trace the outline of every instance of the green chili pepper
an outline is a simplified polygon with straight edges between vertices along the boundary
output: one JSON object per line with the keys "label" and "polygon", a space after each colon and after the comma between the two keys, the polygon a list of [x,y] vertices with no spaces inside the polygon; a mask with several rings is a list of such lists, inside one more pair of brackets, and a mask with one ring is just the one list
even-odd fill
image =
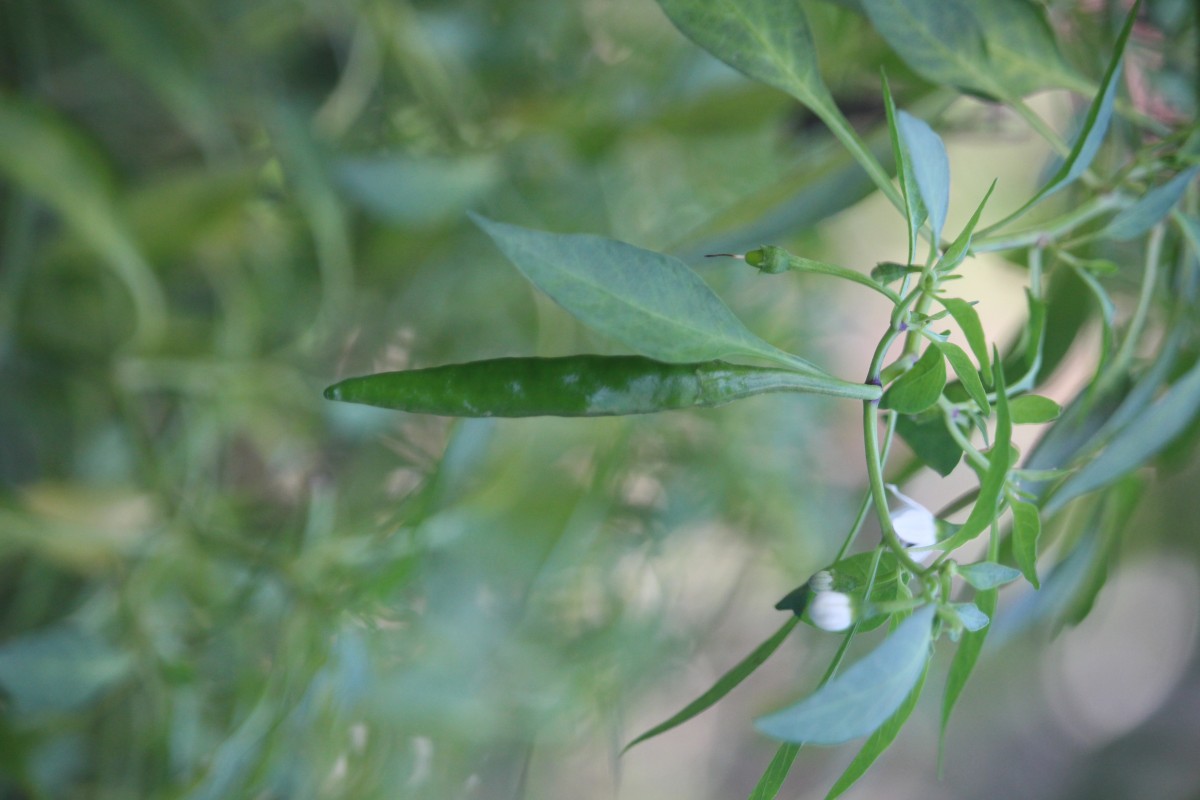
{"label": "green chili pepper", "polygon": [[879,387],[819,377],[778,369],[736,365],[718,361],[684,364],[669,364],[638,356],[579,355],[559,358],[505,358],[349,378],[325,389],[325,398],[426,414],[467,417],[594,416],[637,414],[696,406],[716,406],[756,394],[783,391],[809,392],[863,400],[877,399],[881,394]]}

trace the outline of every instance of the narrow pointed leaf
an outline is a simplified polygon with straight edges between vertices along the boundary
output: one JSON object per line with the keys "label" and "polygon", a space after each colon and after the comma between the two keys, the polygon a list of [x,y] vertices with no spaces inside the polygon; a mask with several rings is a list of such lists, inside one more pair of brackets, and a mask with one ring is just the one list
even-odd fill
{"label": "narrow pointed leaf", "polygon": [[772,346],[750,332],[698,276],[678,259],[603,237],[591,235],[553,234],[492,221],[474,214],[472,218],[531,282],[588,326],[655,360],[678,363],[707,360],[737,355],[768,359],[811,374],[824,374],[817,366]]}
{"label": "narrow pointed leaf", "polygon": [[748,800],[775,800],[802,746],[788,742],[781,745],[748,798]]}
{"label": "narrow pointed leaf", "polygon": [[755,727],[774,738],[795,743],[838,744],[869,734],[881,726],[900,706],[918,681],[928,661],[934,605],[918,610],[891,633],[880,646],[797,705],[758,720]]}
{"label": "narrow pointed leaf", "polygon": [[982,590],[992,589],[1011,582],[1022,576],[1020,571],[1007,566],[987,561],[957,567],[957,574],[974,588]]}
{"label": "narrow pointed leaf", "polygon": [[975,356],[985,385],[991,386],[993,382],[989,351],[980,319],[972,304],[958,298],[939,298],[938,300],[949,313],[962,331],[972,352]]}
{"label": "narrow pointed leaf", "polygon": [[880,404],[882,408],[890,409],[903,414],[917,414],[935,405],[945,386],[947,378],[944,356],[937,347],[929,346],[911,369],[895,380],[884,393]]}
{"label": "narrow pointed leaf", "polygon": [[1141,4],[1139,0],[1130,10],[1116,42],[1110,63],[1085,117],[1076,141],[1060,168],[1045,186],[1040,190],[1024,205],[1005,220],[1015,219],[1037,203],[1065,187],[1084,174],[1097,154],[1107,132],[1111,119],[1122,70],[1124,51]]}
{"label": "narrow pointed leaf", "polygon": [[934,340],[934,344],[943,354],[962,383],[965,389],[984,415],[989,415],[991,407],[979,375],[966,352],[953,343]]}
{"label": "narrow pointed leaf", "polygon": [[842,794],[854,784],[887,749],[896,738],[914,709],[921,694],[928,672],[928,661],[917,682],[899,708],[868,739],[855,757],[827,794],[826,800],[832,800]]}
{"label": "narrow pointed leaf", "polygon": [[969,252],[972,235],[979,221],[981,214],[996,186],[996,180],[994,180],[972,216],[959,235],[938,261],[936,269],[940,271],[948,271],[953,269],[963,261]]}
{"label": "narrow pointed leaf", "polygon": [[[977,631],[965,633],[962,637],[951,663],[946,682],[941,721],[941,738],[944,744],[946,730],[953,710],[976,664],[991,626],[989,625]],[[990,589],[976,593],[975,604],[980,612],[989,618],[995,613],[998,589]]]}
{"label": "narrow pointed leaf", "polygon": [[1049,422],[1058,418],[1062,412],[1061,406],[1051,399],[1038,395],[1024,395],[1010,400],[1010,408],[1013,424],[1039,424]]}
{"label": "narrow pointed leaf", "polygon": [[1038,544],[1041,532],[1041,525],[1037,507],[1033,504],[1010,497],[1009,501],[1013,516],[1012,536],[1012,545],[1013,557],[1024,576],[1035,589],[1040,588],[1037,572]]}
{"label": "narrow pointed leaf", "polygon": [[798,616],[791,616],[778,631],[762,643],[744,659],[726,673],[709,689],[699,697],[673,716],[636,737],[622,749],[622,754],[640,743],[674,728],[691,719],[709,708],[721,699],[748,677],[772,655],[787,637],[799,621]]}
{"label": "narrow pointed leaf", "polygon": [[975,538],[990,526],[999,512],[999,504],[1007,482],[1008,471],[1012,464],[1011,442],[1012,426],[1008,405],[1002,364],[997,353],[994,366],[996,381],[996,428],[992,447],[988,453],[989,465],[981,480],[979,494],[967,519],[958,531],[938,544],[939,548],[950,551]]}
{"label": "narrow pointed leaf", "polygon": [[[910,154],[902,139],[897,120],[897,112],[886,75],[882,75],[882,86],[889,137],[896,166],[896,172],[904,202],[908,234],[908,252],[907,260],[909,264],[915,261],[919,230],[928,216],[917,185]],[[888,283],[895,279],[890,276],[881,283]],[[872,269],[872,278],[879,280],[876,276],[876,271]],[[880,264],[876,269],[884,268],[885,264]],[[912,267],[902,267],[906,270]]]}
{"label": "narrow pointed leaf", "polygon": [[1186,429],[1200,412],[1200,361],[1144,413],[1132,421],[1116,434],[1105,449],[1064,483],[1046,504],[1045,513],[1050,516],[1071,500],[1084,494],[1107,486],[1146,463]]}
{"label": "narrow pointed leaf", "polygon": [[[599,416],[638,414],[697,406],[715,406],[760,393],[784,391],[818,392],[835,387],[826,379],[785,370],[737,365],[717,361],[694,364],[668,364],[637,356],[582,355],[557,358],[504,358],[348,378],[326,389],[328,399],[427,414],[464,417]],[[863,384],[858,399],[879,395],[879,388]]]}
{"label": "narrow pointed leaf", "polygon": [[1165,184],[1149,191],[1131,206],[1121,211],[1109,222],[1104,231],[1108,238],[1117,241],[1126,241],[1131,240],[1147,232],[1155,225],[1166,217],[1182,197],[1190,183],[1200,171],[1200,167],[1194,167],[1181,173]]}
{"label": "narrow pointed leaf", "polygon": [[935,240],[940,239],[948,210],[950,182],[949,162],[943,141],[926,122],[900,110],[897,115],[897,125],[902,143],[908,152],[913,172],[913,178],[918,188],[923,205],[926,210]]}

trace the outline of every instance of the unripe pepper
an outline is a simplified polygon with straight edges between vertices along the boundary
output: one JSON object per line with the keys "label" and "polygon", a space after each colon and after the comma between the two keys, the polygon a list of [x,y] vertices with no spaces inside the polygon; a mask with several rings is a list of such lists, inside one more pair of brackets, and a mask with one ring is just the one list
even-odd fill
{"label": "unripe pepper", "polygon": [[580,355],[556,358],[503,358],[350,378],[327,388],[325,398],[426,414],[467,417],[584,416],[629,415],[698,406],[715,406],[765,392],[797,391],[868,400],[881,396],[879,387],[802,374],[786,370],[730,364],[718,361],[673,365],[638,356]]}

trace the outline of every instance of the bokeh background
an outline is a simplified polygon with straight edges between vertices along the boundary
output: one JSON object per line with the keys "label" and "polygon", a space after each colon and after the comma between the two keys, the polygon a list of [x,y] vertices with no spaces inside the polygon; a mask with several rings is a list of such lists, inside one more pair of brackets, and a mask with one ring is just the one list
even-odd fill
{"label": "bokeh background", "polygon": [[[811,690],[838,638],[801,629],[760,673],[706,715],[617,759],[621,744],[692,699],[784,621],[771,604],[833,557],[862,494],[861,430],[854,404],[803,397],[760,397],[727,407],[623,419],[454,421],[327,403],[320,389],[347,374],[509,355],[620,352],[536,293],[465,218],[467,209],[546,230],[596,232],[681,256],[761,335],[848,378],[861,375],[888,313],[874,298],[819,277],[769,276],[703,254],[775,243],[859,269],[903,257],[903,224],[813,118],[780,93],[751,83],[688,43],[649,0],[259,0],[4,0],[0,23],[0,798],[724,798],[746,796],[774,751],[751,721]],[[952,724],[943,779],[936,776],[937,670],[908,730],[853,798],[1188,798],[1200,791],[1196,460],[1193,435],[1152,473],[1092,617],[1065,633],[1039,627],[1004,638],[980,667]],[[894,58],[850,3],[808,2],[826,80],[863,134],[883,148],[878,70],[885,66],[902,105],[936,121],[952,148],[954,229],[997,176],[996,209],[1015,205],[1047,166],[1049,151],[1005,110],[925,85]],[[1147,93],[1183,119],[1196,117],[1195,4],[1151,1],[1135,47]],[[1004,342],[1021,322],[1023,268],[992,257],[968,266],[961,294],[979,301],[991,336]],[[1119,3],[1052,3],[1069,59],[1091,77],[1100,74]],[[852,755],[853,747],[802,753],[784,796],[820,797]],[[1095,361],[1093,329],[1048,389],[1066,400]],[[1058,92],[1033,101],[1064,132],[1087,99]],[[933,507],[969,484],[959,472],[945,482],[918,479],[912,491]],[[1110,279],[1117,296],[1137,285],[1136,265]]]}

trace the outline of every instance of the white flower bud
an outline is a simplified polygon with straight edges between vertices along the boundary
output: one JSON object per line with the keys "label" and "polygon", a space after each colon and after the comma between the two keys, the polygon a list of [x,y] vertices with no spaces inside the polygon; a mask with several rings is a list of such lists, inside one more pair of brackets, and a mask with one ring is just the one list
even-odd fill
{"label": "white flower bud", "polygon": [[854,620],[854,612],[852,598],[844,593],[831,591],[817,591],[813,597],[808,607],[808,613],[813,623],[819,628],[829,631],[841,631],[850,627]]}
{"label": "white flower bud", "polygon": [[909,546],[922,547],[937,543],[937,521],[933,514],[923,506],[900,492],[894,485],[888,484],[887,487],[900,502],[900,508],[889,512],[892,525],[898,537]]}
{"label": "white flower bud", "polygon": [[809,581],[809,587],[815,592],[827,592],[833,589],[834,583],[832,574],[827,570],[821,570],[814,574]]}

